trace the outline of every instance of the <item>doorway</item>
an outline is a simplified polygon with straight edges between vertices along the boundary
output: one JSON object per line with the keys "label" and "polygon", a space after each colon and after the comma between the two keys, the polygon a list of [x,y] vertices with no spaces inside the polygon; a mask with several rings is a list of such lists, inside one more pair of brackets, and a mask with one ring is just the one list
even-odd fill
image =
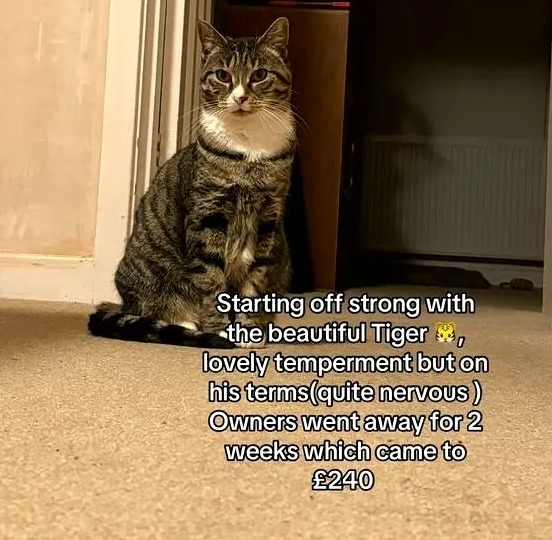
{"label": "doorway", "polygon": [[552,9],[549,0],[478,2],[474,0],[454,0],[444,5],[436,0],[424,0],[413,4],[407,0],[374,0],[370,2],[353,2],[351,14],[348,83],[351,98],[350,115],[357,119],[348,132],[356,150],[349,172],[354,180],[353,195],[343,202],[341,213],[355,216],[342,225],[342,253],[340,272],[345,282],[360,285],[392,282],[431,285],[481,287],[501,285],[520,277],[538,288],[542,287],[545,245],[548,106]]}

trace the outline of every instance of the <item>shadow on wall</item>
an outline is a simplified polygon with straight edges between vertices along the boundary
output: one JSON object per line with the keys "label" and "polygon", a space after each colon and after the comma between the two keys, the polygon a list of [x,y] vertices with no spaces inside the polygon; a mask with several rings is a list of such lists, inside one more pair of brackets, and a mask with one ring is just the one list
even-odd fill
{"label": "shadow on wall", "polygon": [[[446,159],[436,151],[432,143],[432,129],[427,117],[400,92],[390,90],[376,97],[374,101],[380,105],[379,111],[373,113],[373,118],[377,121],[377,115],[384,115],[386,129],[382,135],[372,136],[365,134],[363,149],[364,157],[364,171],[359,196],[359,204],[371,199],[370,204],[382,209],[378,213],[366,212],[366,208],[359,208],[360,217],[357,232],[357,246],[371,246],[361,250],[361,262],[355,282],[383,283],[408,283],[430,285],[454,285],[459,283],[457,272],[453,269],[438,269],[401,264],[397,262],[395,254],[409,253],[411,249],[405,237],[404,200],[416,198],[428,176],[436,180],[439,176],[438,172],[446,166]],[[386,142],[386,136],[415,132],[417,140],[399,144]],[[416,166],[412,167],[412,156],[416,156]]]}
{"label": "shadow on wall", "polygon": [[[374,97],[374,102],[379,104],[378,111],[372,112],[376,124],[385,125],[385,130],[378,130],[378,135],[373,137],[369,134],[365,134],[363,150],[365,154],[364,176],[362,184],[361,201],[365,201],[369,197],[376,201],[378,206],[385,209],[386,219],[381,221],[375,215],[366,215],[361,222],[359,233],[364,236],[363,244],[369,244],[375,251],[391,249],[398,253],[408,252],[409,248],[404,239],[402,220],[401,195],[404,191],[415,193],[428,170],[440,168],[443,159],[435,152],[431,142],[432,133],[431,126],[423,112],[413,106],[404,95],[395,91],[389,91]],[[402,144],[386,144],[385,137],[406,133],[415,133],[418,139],[415,143]],[[415,169],[405,170],[405,153],[413,152],[413,144],[419,161]],[[383,123],[378,122],[377,115],[382,115],[386,118]]]}
{"label": "shadow on wall", "polygon": [[[358,245],[370,246],[363,250],[361,269],[363,276],[357,276],[357,281],[368,281],[372,283],[399,283],[419,285],[478,288],[488,288],[491,284],[478,272],[450,266],[445,267],[410,264],[401,259],[401,255],[413,251],[406,237],[411,225],[407,215],[413,209],[404,207],[408,202],[422,198],[440,188],[436,185],[448,169],[447,157],[438,151],[438,146],[434,144],[431,126],[426,116],[398,91],[388,91],[375,99],[382,106],[379,112],[385,114],[386,131],[380,136],[365,135],[364,154],[364,172],[359,204],[369,201],[373,208],[375,200],[379,211],[365,212],[359,222]],[[432,217],[420,215],[419,222],[421,228],[429,228]],[[430,212],[444,212],[436,199],[434,205],[429,201]],[[416,133],[403,143],[397,143],[396,135]],[[386,136],[394,137],[393,142],[386,141]]]}

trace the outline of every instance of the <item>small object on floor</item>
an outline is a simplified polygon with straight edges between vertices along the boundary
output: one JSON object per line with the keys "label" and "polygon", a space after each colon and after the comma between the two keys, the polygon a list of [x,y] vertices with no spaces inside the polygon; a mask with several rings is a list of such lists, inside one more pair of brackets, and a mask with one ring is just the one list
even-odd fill
{"label": "small object on floor", "polygon": [[520,278],[514,278],[508,282],[504,282],[500,284],[500,288],[505,289],[509,289],[525,291],[530,291],[534,289],[534,285],[532,281],[526,279]]}

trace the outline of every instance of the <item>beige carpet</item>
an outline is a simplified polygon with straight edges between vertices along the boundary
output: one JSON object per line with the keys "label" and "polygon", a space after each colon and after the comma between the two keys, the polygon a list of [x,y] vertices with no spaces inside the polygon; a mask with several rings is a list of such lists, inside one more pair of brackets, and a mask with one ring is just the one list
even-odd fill
{"label": "beige carpet", "polygon": [[[539,294],[510,291],[477,292],[478,314],[467,316],[422,316],[419,325],[447,318],[456,322],[459,335],[467,336],[462,354],[485,354],[491,359],[491,372],[477,375],[483,385],[484,433],[425,433],[417,439],[405,433],[362,433],[346,435],[347,440],[363,439],[368,444],[463,442],[470,455],[461,463],[380,463],[226,463],[222,444],[230,442],[267,443],[275,439],[297,444],[340,438],[343,434],[265,433],[213,433],[206,425],[208,413],[217,407],[233,412],[296,414],[314,412],[312,407],[296,404],[208,404],[207,395],[208,375],[201,373],[201,351],[164,346],[123,343],[90,337],[86,331],[87,306],[9,301],[0,301],[0,537],[17,540],[84,539],[350,539],[399,540],[422,539],[552,539],[552,335],[539,311]],[[372,469],[377,481],[372,491],[311,492],[311,473],[321,467]],[[337,405],[331,412],[390,413],[428,413],[435,409],[461,414],[472,408],[467,404],[368,404]],[[355,377],[365,384],[471,384],[472,375],[363,374]],[[326,354],[392,353],[390,346],[370,345],[272,346],[267,352]],[[309,383],[312,375],[279,375],[270,370],[264,384]],[[441,355],[451,347],[431,340],[411,349]],[[437,294],[438,289],[377,289],[379,294]],[[405,321],[404,317],[349,316],[350,321],[377,320]],[[325,384],[341,384],[355,376],[336,374],[324,377]],[[235,374],[224,378],[241,385],[256,377]],[[324,317],[310,314],[307,324],[322,324]]]}

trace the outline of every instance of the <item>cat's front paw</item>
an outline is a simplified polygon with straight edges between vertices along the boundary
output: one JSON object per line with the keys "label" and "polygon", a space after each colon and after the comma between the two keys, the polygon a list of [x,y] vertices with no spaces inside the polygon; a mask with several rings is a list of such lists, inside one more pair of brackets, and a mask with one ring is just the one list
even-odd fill
{"label": "cat's front paw", "polygon": [[266,339],[263,339],[260,343],[248,342],[239,342],[235,343],[236,347],[240,348],[251,349],[264,349],[266,346]]}
{"label": "cat's front paw", "polygon": [[[237,348],[254,349],[262,349],[266,347],[266,335],[261,342],[243,341],[235,341],[234,343]],[[219,336],[229,340],[228,331],[219,331]]]}

